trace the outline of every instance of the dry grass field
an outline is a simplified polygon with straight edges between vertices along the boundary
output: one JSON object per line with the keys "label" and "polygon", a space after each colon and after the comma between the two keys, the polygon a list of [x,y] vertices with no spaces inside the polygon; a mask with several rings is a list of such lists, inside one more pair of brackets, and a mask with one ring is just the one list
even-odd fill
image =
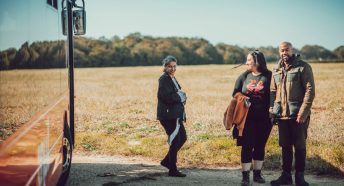
{"label": "dry grass field", "polygon": [[[162,159],[168,148],[166,135],[156,118],[157,91],[158,79],[162,73],[162,67],[121,67],[117,68],[103,68],[75,69],[76,106],[76,152],[83,153],[111,155],[140,156],[148,157],[156,161]],[[224,129],[222,122],[223,113],[230,101],[235,80],[246,67],[232,69],[233,65],[207,65],[203,66],[178,66],[176,76],[188,98],[186,107],[187,119],[186,127],[188,140],[179,154],[179,164],[187,167],[236,166],[240,164],[240,148],[235,146],[235,142]],[[344,175],[344,83],[344,63],[328,64],[312,64],[316,86],[316,96],[313,107],[309,131],[307,171],[314,171],[318,174],[339,174]],[[59,84],[59,79],[67,77],[65,73],[58,70],[27,70],[15,71],[4,71],[0,72],[2,82],[1,87],[0,97],[1,105],[9,105],[0,109],[0,135],[3,140],[9,135],[20,125],[65,89],[66,85]],[[265,167],[269,169],[275,169],[280,167],[280,149],[278,145],[277,127],[274,127],[267,147]],[[11,106],[19,103],[20,107]],[[38,79],[44,79],[44,81],[34,81]]]}
{"label": "dry grass field", "polygon": [[[112,155],[117,154],[129,156],[144,156],[157,160],[162,159],[168,148],[166,135],[156,118],[156,111],[158,79],[162,72],[161,67],[121,67],[119,68],[104,68],[76,69],[76,150],[83,153],[102,154]],[[223,113],[230,100],[235,80],[246,67],[240,67],[233,70],[231,65],[207,65],[205,66],[178,66],[176,76],[188,97],[186,108],[187,112],[187,119],[186,128],[188,136],[188,140],[179,155],[179,164],[190,167],[197,166],[229,166],[240,165],[240,149],[236,147],[235,142],[224,129],[222,122]],[[344,102],[343,98],[344,86],[344,64],[312,64],[316,85],[316,97],[313,107],[309,133],[307,163],[308,171],[315,171],[319,174],[343,174],[344,170]],[[280,151],[278,144],[277,127],[274,127],[268,143],[265,167],[272,169],[280,167]]]}
{"label": "dry grass field", "polygon": [[60,96],[68,91],[68,75],[66,69],[45,69],[43,70],[18,70],[0,71],[0,144],[18,129],[22,125],[29,121],[37,113],[42,111],[50,104],[56,100]]}

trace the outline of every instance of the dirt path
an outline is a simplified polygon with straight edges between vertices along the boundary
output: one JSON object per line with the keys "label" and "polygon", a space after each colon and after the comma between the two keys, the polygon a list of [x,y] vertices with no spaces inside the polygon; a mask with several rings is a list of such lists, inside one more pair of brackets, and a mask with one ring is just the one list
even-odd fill
{"label": "dirt path", "polygon": [[[177,185],[181,186],[198,185],[210,186],[215,185],[240,185],[241,178],[241,174],[239,167],[235,168],[217,168],[211,169],[195,168],[189,169],[191,168],[180,169],[188,176],[185,178],[175,178],[167,176],[167,170],[159,165],[158,162],[153,162],[147,159],[132,157],[108,156],[93,156],[75,155],[73,158],[73,164],[67,186],[81,185],[86,186],[91,186],[102,185],[106,186],[117,185]],[[311,175],[306,175],[306,179],[309,181],[310,185],[327,186],[333,186],[344,185],[344,178],[335,178]],[[264,175],[268,183],[266,184],[251,184],[260,186],[267,185],[273,179],[279,176],[279,171],[264,171]]]}

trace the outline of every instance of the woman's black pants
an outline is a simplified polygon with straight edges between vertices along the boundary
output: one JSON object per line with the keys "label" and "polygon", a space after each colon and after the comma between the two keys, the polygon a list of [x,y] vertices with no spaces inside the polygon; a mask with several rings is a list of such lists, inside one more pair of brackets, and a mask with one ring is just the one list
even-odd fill
{"label": "woman's black pants", "polygon": [[270,123],[268,118],[260,119],[254,119],[248,118],[246,121],[241,143],[242,143],[241,158],[241,162],[244,163],[248,163],[252,162],[252,158],[254,160],[262,161],[264,160],[265,152],[265,147],[271,131],[272,127]]}
{"label": "woman's black pants", "polygon": [[[170,145],[168,153],[162,161],[168,164],[170,170],[175,171],[173,170],[177,170],[176,161],[177,163],[177,153],[186,141],[187,139],[185,128],[183,124],[183,121],[179,119],[175,119],[171,120],[160,120],[160,122],[164,128],[168,137],[169,142],[170,140]],[[179,127],[176,126],[179,125]]]}

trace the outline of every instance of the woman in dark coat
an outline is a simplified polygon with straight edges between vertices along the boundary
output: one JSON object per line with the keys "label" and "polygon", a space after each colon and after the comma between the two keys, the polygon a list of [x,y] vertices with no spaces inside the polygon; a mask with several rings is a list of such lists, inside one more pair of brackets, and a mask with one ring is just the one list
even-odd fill
{"label": "woman in dark coat", "polygon": [[183,145],[187,138],[186,133],[183,122],[186,120],[184,106],[186,102],[186,94],[182,90],[174,75],[176,71],[177,61],[175,57],[171,56],[167,56],[163,61],[164,72],[159,79],[158,98],[157,114],[157,118],[161,124],[164,128],[168,137],[169,150],[167,154],[164,159],[160,163],[161,165],[169,169],[169,176],[178,177],[185,177],[186,175],[178,171],[176,164],[177,160],[177,153]]}
{"label": "woman in dark coat", "polygon": [[[234,87],[233,96],[238,92],[240,92],[246,96],[248,96],[251,103],[247,116],[242,136],[236,136],[238,146],[242,146],[241,155],[242,173],[243,177],[241,185],[245,186],[250,184],[250,180],[249,175],[251,167],[251,163],[253,163],[253,182],[265,183],[265,179],[261,175],[261,171],[265,154],[265,146],[271,131],[272,127],[269,117],[270,87],[271,75],[273,74],[267,68],[264,54],[256,50],[248,54],[246,62],[247,70],[238,77]],[[236,133],[234,128],[233,133]]]}

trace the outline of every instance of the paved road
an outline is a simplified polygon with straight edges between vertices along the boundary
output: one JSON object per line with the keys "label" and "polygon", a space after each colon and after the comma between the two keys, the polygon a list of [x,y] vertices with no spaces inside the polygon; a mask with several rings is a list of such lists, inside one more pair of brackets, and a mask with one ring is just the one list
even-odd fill
{"label": "paved road", "polygon": [[[167,176],[167,170],[159,165],[155,162],[140,158],[133,158],[114,156],[86,156],[76,155],[73,159],[73,164],[67,186],[74,186],[78,185],[87,186],[93,186],[102,185],[106,186],[119,185],[169,185],[188,186],[192,185],[203,186],[240,185],[241,177],[241,173],[239,168],[234,168],[200,169],[196,168],[188,169],[181,169],[188,176],[185,178],[175,178]],[[344,178],[339,178],[321,177],[313,175],[306,175],[306,179],[309,181],[310,185],[319,186],[344,186]],[[268,182],[279,176],[279,171],[264,171],[264,176]],[[254,184],[253,185],[265,186],[270,184]]]}

